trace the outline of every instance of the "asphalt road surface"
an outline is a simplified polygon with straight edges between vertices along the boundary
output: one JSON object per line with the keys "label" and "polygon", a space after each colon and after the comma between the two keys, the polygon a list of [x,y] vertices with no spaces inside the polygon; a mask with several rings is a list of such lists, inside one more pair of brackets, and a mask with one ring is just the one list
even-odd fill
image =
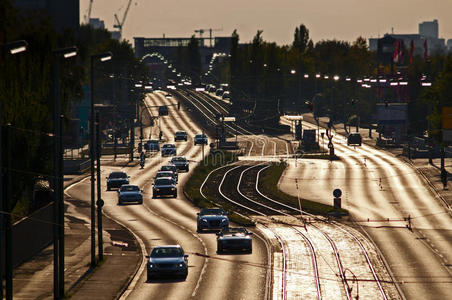
{"label": "asphalt road surface", "polygon": [[[348,209],[358,222],[373,239],[383,254],[406,299],[450,299],[452,287],[452,219],[441,202],[427,186],[425,182],[413,168],[389,153],[364,145],[360,147],[348,146],[345,137],[336,134],[333,138],[336,154],[341,157],[341,161],[313,160],[304,160],[292,161],[280,183],[281,189],[295,196],[297,192],[293,183],[296,177],[300,185],[301,197],[332,205],[333,200],[332,191],[336,188],[342,188],[342,207]],[[316,126],[304,123],[304,128],[316,128]]]}
{"label": "asphalt road surface", "polygon": [[[105,179],[102,183],[102,197],[105,201],[104,212],[117,220],[134,232],[148,254],[155,245],[180,244],[189,256],[189,273],[186,281],[165,279],[147,282],[145,263],[144,261],[136,280],[125,294],[128,299],[263,299],[266,293],[268,253],[265,243],[258,237],[254,238],[253,253],[249,255],[216,255],[216,236],[212,234],[196,234],[196,213],[200,210],[184,199],[182,188],[189,174],[179,173],[178,199],[170,198],[152,199],[152,178],[161,165],[166,164],[170,158],[161,158],[159,153],[152,157],[146,159],[145,169],[137,167],[123,169],[131,178],[131,183],[139,185],[144,191],[144,205],[117,205],[117,191],[106,191]],[[176,142],[178,155],[185,155],[190,161],[190,173],[202,157],[201,146],[193,146],[193,136],[202,130],[185,114],[184,110],[178,111],[175,106],[169,106],[169,116],[160,118],[160,123],[151,128],[144,128],[144,137],[155,135],[159,131],[155,127],[160,126],[166,140],[172,143],[175,130],[186,130],[189,136],[188,142]],[[167,99],[164,92],[155,92],[148,95],[145,101],[156,116],[158,105],[172,105],[178,103],[174,98]],[[86,201],[90,200],[89,180],[84,180],[70,190],[71,196]],[[101,177],[105,178],[112,171],[120,169],[117,167],[103,166]]]}

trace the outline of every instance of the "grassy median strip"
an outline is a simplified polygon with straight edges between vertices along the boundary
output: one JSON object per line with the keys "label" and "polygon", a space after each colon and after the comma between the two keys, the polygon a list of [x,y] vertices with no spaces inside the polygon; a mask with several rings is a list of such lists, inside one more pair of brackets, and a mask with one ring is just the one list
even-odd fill
{"label": "grassy median strip", "polygon": [[[274,199],[291,206],[299,208],[299,206],[297,197],[292,196],[285,193],[278,189],[278,184],[279,180],[287,166],[286,162],[281,162],[273,164],[272,166],[262,172],[259,181],[259,188],[262,193],[270,198]],[[337,212],[348,215],[348,211],[343,209],[335,210],[333,206],[331,206],[312,201],[302,198],[300,198],[303,211],[313,214],[326,216],[330,213]]]}
{"label": "grassy median strip", "polygon": [[184,187],[184,192],[187,198],[199,207],[216,207],[220,206],[230,213],[229,218],[231,221],[244,226],[251,226],[256,225],[249,219],[241,216],[233,212],[233,207],[222,203],[217,203],[212,199],[205,199],[200,192],[200,187],[209,173],[215,169],[232,163],[238,160],[237,159],[236,154],[228,151],[213,151],[196,167]]}

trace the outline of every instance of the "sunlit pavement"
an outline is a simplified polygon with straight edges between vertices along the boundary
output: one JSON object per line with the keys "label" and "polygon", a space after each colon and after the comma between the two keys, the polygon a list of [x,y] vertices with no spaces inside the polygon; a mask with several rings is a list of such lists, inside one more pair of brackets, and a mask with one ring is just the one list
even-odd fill
{"label": "sunlit pavement", "polygon": [[[333,199],[332,190],[339,187],[343,190],[342,207],[348,209],[357,222],[369,233],[383,253],[394,275],[407,299],[438,299],[447,298],[448,291],[452,285],[450,262],[452,261],[451,246],[452,234],[450,230],[452,223],[443,200],[448,197],[448,193],[443,193],[439,188],[440,196],[431,187],[438,189],[438,180],[435,180],[434,173],[438,174],[437,168],[427,166],[418,160],[414,160],[414,166],[426,173],[426,177],[421,176],[411,164],[397,158],[394,154],[372,148],[364,144],[360,147],[347,146],[345,138],[339,134],[343,127],[336,126],[339,130],[333,138],[336,154],[342,159],[338,161],[318,160],[299,160],[296,165],[292,160],[280,181],[280,189],[294,196],[299,193],[302,198],[311,199],[332,205]],[[296,190],[293,183],[295,178],[299,179],[300,191]],[[317,128],[316,125],[304,123],[305,128]],[[428,185],[425,179],[429,179],[434,185]]]}

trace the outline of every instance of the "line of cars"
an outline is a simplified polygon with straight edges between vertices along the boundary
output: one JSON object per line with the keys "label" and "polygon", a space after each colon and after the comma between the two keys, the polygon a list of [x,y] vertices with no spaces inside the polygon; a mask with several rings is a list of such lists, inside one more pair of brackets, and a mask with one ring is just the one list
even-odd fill
{"label": "line of cars", "polygon": [[[197,215],[197,232],[215,232],[217,237],[217,253],[220,254],[233,252],[238,252],[252,254],[252,240],[251,236],[253,233],[242,227],[229,227],[228,213],[220,208],[202,208]],[[186,279],[188,275],[188,256],[180,245],[161,245],[153,248],[150,255],[146,256],[147,260],[147,281],[163,277]]]}

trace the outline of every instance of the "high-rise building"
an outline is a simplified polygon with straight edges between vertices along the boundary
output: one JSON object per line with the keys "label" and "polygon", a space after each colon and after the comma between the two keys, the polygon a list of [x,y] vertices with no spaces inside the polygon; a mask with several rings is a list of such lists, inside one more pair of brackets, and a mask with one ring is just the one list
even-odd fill
{"label": "high-rise building", "polygon": [[438,25],[438,21],[436,19],[432,21],[426,21],[419,24],[419,34],[426,37],[430,37],[438,39],[439,37]]}
{"label": "high-rise building", "polygon": [[80,5],[79,0],[13,0],[13,5],[19,9],[24,12],[33,11],[39,11],[43,12],[51,17],[58,31],[64,28],[78,29],[80,24],[79,16],[80,12]]}
{"label": "high-rise building", "polygon": [[95,29],[105,29],[105,25],[103,20],[101,20],[98,18],[90,18],[89,21],[90,26],[94,28]]}

